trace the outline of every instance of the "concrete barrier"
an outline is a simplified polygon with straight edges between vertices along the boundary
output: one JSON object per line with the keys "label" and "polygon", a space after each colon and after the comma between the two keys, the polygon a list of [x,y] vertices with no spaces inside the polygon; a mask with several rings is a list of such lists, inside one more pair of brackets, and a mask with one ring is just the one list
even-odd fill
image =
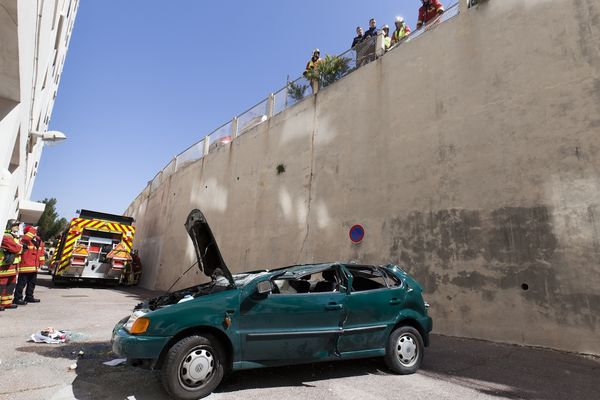
{"label": "concrete barrier", "polygon": [[[145,268],[141,284],[152,289],[167,289],[194,260],[193,250],[183,226],[187,213],[197,206],[206,214],[230,268],[236,271],[318,261],[351,260],[373,263],[399,263],[423,283],[438,333],[600,354],[600,178],[600,3],[594,0],[505,0],[485,2],[397,49],[293,107],[277,115],[165,179],[154,192],[141,195],[128,209],[137,222],[137,245]],[[364,242],[354,245],[348,238],[348,229],[357,222],[366,227]],[[178,286],[190,285],[201,277],[190,273]]]}

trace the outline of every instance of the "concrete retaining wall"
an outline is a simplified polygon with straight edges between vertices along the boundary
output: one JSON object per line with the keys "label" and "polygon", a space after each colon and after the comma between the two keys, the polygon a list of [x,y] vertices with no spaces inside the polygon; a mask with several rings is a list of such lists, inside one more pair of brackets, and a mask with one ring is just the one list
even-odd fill
{"label": "concrete retaining wall", "polygon": [[[572,351],[600,354],[600,95],[600,3],[594,0],[490,0],[408,43],[240,137],[172,175],[154,193],[144,193],[127,211],[136,218],[138,229],[136,240],[145,267],[142,285],[166,290],[195,259],[183,225],[187,213],[196,206],[206,213],[229,267],[234,271],[316,261],[351,260],[373,263],[399,262],[423,283],[437,333],[556,348]],[[347,231],[355,222],[365,225],[366,235],[362,244],[351,244]],[[190,273],[177,286],[182,287],[201,277]],[[277,165],[285,166],[284,172],[277,174]]]}

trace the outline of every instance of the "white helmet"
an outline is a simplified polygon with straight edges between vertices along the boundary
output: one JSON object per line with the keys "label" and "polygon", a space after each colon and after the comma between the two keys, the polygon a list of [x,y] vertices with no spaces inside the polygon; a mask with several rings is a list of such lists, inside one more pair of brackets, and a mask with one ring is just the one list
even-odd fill
{"label": "white helmet", "polygon": [[395,23],[399,23],[403,24],[404,22],[404,18],[400,16],[396,17]]}

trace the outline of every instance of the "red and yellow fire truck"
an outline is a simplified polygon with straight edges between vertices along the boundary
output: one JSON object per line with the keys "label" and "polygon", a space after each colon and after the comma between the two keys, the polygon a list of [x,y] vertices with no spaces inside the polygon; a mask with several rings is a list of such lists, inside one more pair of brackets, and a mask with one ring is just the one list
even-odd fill
{"label": "red and yellow fire truck", "polygon": [[120,283],[126,280],[131,284],[132,270],[132,248],[135,231],[133,218],[105,213],[86,210],[81,210],[78,217],[73,218],[61,237],[51,263],[52,278],[54,282],[81,281],[100,281],[110,283]]}

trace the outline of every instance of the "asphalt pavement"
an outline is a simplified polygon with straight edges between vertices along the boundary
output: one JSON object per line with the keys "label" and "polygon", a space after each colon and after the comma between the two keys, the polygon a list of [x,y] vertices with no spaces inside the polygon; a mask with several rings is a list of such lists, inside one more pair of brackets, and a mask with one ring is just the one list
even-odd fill
{"label": "asphalt pavement", "polygon": [[[235,372],[207,400],[243,399],[247,400],[262,399],[333,399],[391,399],[563,399],[594,400],[600,398],[600,363],[598,359],[554,351],[434,335],[421,369],[416,375],[400,376],[391,374],[380,359],[359,360]],[[169,400],[161,385],[157,373],[124,365],[111,367],[101,364],[114,358],[109,343],[112,329],[115,323],[130,312],[139,301],[155,294],[140,288],[101,288],[93,286],[53,288],[48,275],[40,275],[36,294],[43,302],[0,312],[0,399],[20,400],[43,399],[49,400],[90,399]],[[74,340],[62,345],[38,344],[26,341],[32,333],[48,326],[72,331]],[[75,362],[78,367],[74,370],[68,369]]]}

